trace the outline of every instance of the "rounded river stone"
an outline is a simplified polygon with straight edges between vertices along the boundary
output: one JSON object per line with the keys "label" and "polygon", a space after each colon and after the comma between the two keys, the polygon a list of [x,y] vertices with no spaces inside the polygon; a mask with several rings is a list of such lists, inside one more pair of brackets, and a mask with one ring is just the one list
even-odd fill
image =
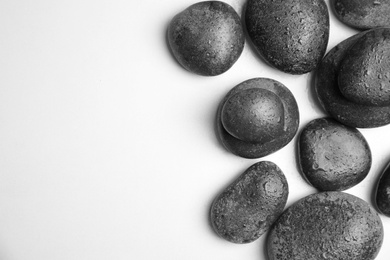
{"label": "rounded river stone", "polygon": [[245,39],[242,24],[239,16],[231,6],[223,2],[217,1],[206,1],[193,4],[175,16],[172,20],[168,27],[168,42],[173,55],[182,66],[189,71],[204,76],[215,76],[223,73],[232,67],[242,53]]}
{"label": "rounded river stone", "polygon": [[381,175],[376,188],[375,193],[375,202],[378,209],[380,213],[384,214],[385,216],[390,217],[390,163],[389,163],[384,170]]}
{"label": "rounded river stone", "polygon": [[384,33],[385,35],[390,28],[376,28],[356,34],[353,36],[348,38],[337,45],[325,56],[317,70],[315,78],[315,91],[320,103],[326,112],[332,117],[338,121],[346,125],[359,128],[372,128],[386,125],[390,123],[390,106],[365,105],[354,102],[344,96],[340,90],[338,80],[339,71],[342,63],[351,46],[359,39],[367,33],[375,30],[380,34]]}
{"label": "rounded river stone", "polygon": [[334,8],[334,12],[337,18],[342,22],[347,25],[355,28],[364,30],[373,28],[377,27],[390,26],[390,0],[333,0],[331,2]]}
{"label": "rounded river stone", "polygon": [[243,173],[215,199],[211,207],[210,216],[211,222],[214,229],[217,234],[228,241],[239,244],[252,242],[257,239],[268,230],[271,225],[282,212],[286,204],[288,196],[288,186],[287,181],[282,171],[273,162],[263,161],[254,164]]}
{"label": "rounded river stone", "polygon": [[311,71],[316,68],[324,55],[327,47],[329,35],[329,15],[327,6],[324,0],[248,0],[245,15],[246,28],[256,50],[269,64],[284,72],[292,74],[303,74]]}
{"label": "rounded river stone", "polygon": [[305,126],[300,135],[298,144],[300,169],[305,179],[314,187],[322,191],[338,191],[345,190],[354,186],[363,180],[367,175],[371,167],[372,159],[370,148],[364,136],[355,128],[346,126],[330,118],[314,119]]}
{"label": "rounded river stone", "polygon": [[241,140],[251,142],[266,142],[276,138],[282,134],[284,126],[284,109],[283,104],[278,96],[272,92],[265,89],[257,88],[253,88],[251,89],[243,90],[230,97],[225,103],[222,109],[221,117],[221,121],[225,129],[231,135]]}
{"label": "rounded river stone", "polygon": [[386,106],[390,105],[390,30],[383,30],[381,29],[368,32],[357,40],[349,49],[340,67],[338,82],[340,90],[345,97],[355,103],[369,105]]}
{"label": "rounded river stone", "polygon": [[346,193],[335,191],[330,192],[324,192],[310,195],[300,200],[287,209],[278,219],[271,228],[267,241],[267,248],[269,260],[301,260],[324,259],[363,260],[373,260],[377,255],[381,247],[383,240],[383,225],[376,211],[370,207],[368,203],[357,197]]}
{"label": "rounded river stone", "polygon": [[[231,152],[236,155],[246,158],[259,158],[272,153],[280,149],[289,143],[295,135],[298,129],[299,123],[299,113],[296,101],[292,93],[281,83],[272,79],[266,78],[253,78],[239,84],[230,90],[222,100],[217,111],[216,122],[217,133],[223,145]],[[256,124],[256,126],[250,126],[249,129],[255,129],[255,135],[243,128],[251,124]],[[245,101],[247,103],[238,105],[237,100]],[[260,115],[256,108],[261,108],[260,114],[265,111],[265,115]],[[236,122],[228,122],[232,117]],[[243,114],[247,116],[239,119],[238,118]],[[235,107],[238,111],[229,111]],[[243,122],[248,118],[249,122]],[[237,129],[241,132],[237,135]],[[254,111],[245,111],[254,109]],[[260,140],[260,142],[254,141],[255,140]],[[256,104],[260,102],[264,104]],[[228,125],[228,129],[224,128]],[[283,111],[280,110],[283,106]],[[228,133],[231,132],[236,135]]]}

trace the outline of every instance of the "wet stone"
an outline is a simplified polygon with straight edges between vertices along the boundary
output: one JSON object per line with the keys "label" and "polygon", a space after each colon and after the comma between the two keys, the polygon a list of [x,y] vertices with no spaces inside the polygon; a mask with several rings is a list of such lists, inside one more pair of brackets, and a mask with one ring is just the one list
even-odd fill
{"label": "wet stone", "polygon": [[390,26],[390,0],[337,0],[329,2],[333,5],[334,12],[336,16],[340,21],[349,26],[359,29],[363,30],[370,29],[378,27]]}
{"label": "wet stone", "polygon": [[231,68],[238,59],[243,51],[245,39],[240,17],[232,7],[224,2],[216,1],[205,1],[196,3],[190,6],[175,16],[169,24],[167,33],[168,43],[173,55],[182,66],[189,71],[204,76],[214,76],[222,74]]}
{"label": "wet stone", "polygon": [[284,109],[283,104],[277,95],[268,90],[259,88],[254,88],[238,92],[226,101],[222,109],[221,120],[224,127],[231,135],[241,140],[251,142],[267,142],[279,136],[283,132],[284,124]]}
{"label": "wet stone", "polygon": [[347,52],[340,67],[338,79],[339,89],[346,98],[356,103],[365,105],[390,106],[390,80],[386,79],[387,73],[390,69],[390,30],[372,30],[357,40],[353,46]]}
{"label": "wet stone", "polygon": [[372,158],[370,149],[368,143],[362,134],[355,128],[346,126],[330,118],[319,118],[311,121],[304,127],[299,137],[298,144],[298,156],[301,172],[306,181],[319,190],[324,191],[340,191],[348,189],[361,182],[368,175],[372,162]]}
{"label": "wet stone", "polygon": [[224,239],[231,242],[240,244],[253,242],[266,232],[281,213],[285,207],[288,195],[288,186],[287,181],[283,173],[278,166],[271,162],[267,161],[263,161],[254,164],[243,173],[231,184],[216,197],[212,204],[210,212],[210,218],[212,226],[216,233]]}
{"label": "wet stone", "polygon": [[243,82],[231,89],[220,103],[216,118],[217,133],[223,145],[232,153],[245,158],[260,158],[276,151],[282,148],[289,143],[296,134],[299,124],[299,113],[297,104],[293,95],[284,85],[277,81],[267,78],[255,78]]}
{"label": "wet stone", "polygon": [[379,179],[377,186],[375,190],[375,201],[377,208],[379,212],[388,217],[390,217],[390,163],[388,163],[388,164],[382,173]]}
{"label": "wet stone", "polygon": [[372,128],[386,125],[390,123],[390,108],[389,101],[390,83],[388,71],[390,62],[388,58],[390,46],[388,41],[390,33],[390,28],[383,27],[361,32],[352,36],[341,42],[327,53],[317,70],[315,77],[315,91],[320,103],[326,112],[332,117],[343,124],[353,127],[362,128]]}
{"label": "wet stone", "polygon": [[323,0],[277,0],[273,1],[263,0],[249,0],[247,3],[245,18],[246,27],[250,38],[258,54],[272,66],[284,72],[292,74],[303,74],[314,70],[318,65],[325,53],[328,42],[329,34],[329,17],[327,5]]}
{"label": "wet stone", "polygon": [[371,208],[368,203],[357,197],[343,192],[334,191],[332,192],[323,192],[310,195],[302,199],[295,203],[282,213],[270,230],[267,239],[268,260],[301,260],[324,259],[339,259],[372,260],[376,257],[382,245],[383,239],[383,226],[381,220],[375,210]]}

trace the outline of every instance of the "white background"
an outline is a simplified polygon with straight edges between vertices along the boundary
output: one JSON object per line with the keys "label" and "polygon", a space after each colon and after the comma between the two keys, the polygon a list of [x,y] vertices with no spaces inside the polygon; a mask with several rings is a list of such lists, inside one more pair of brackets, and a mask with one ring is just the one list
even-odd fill
{"label": "white background", "polygon": [[[261,159],[251,160],[235,156],[226,151],[217,140],[213,127],[216,110],[219,102],[230,89],[244,80],[256,77],[268,77],[280,81],[292,91],[299,105],[301,122],[300,129],[311,120],[325,115],[313,95],[312,74],[297,76],[285,74],[267,66],[255,55],[248,41],[240,58],[228,72],[216,77],[204,77],[191,74],[178,65],[170,53],[166,40],[166,29],[173,16],[196,1],[190,0],[141,1],[107,0],[30,1],[24,0],[0,0],[0,260],[143,259],[142,260],[200,259],[227,260],[234,259],[259,260],[266,259],[264,252],[265,236],[250,244],[238,245],[227,242],[217,236],[209,225],[208,215],[211,202],[218,193],[253,163],[262,160],[270,160],[277,164],[286,175],[290,188],[288,206],[300,198],[316,191],[302,179],[296,164],[296,138],[280,151]],[[371,146],[373,158],[372,170],[364,181],[347,191],[370,202],[376,180],[390,158],[390,126],[361,130]],[[330,11],[330,37],[328,50],[344,39],[358,32],[340,23]],[[377,260],[389,260],[390,219],[382,216],[385,232],[384,244]],[[244,0],[225,0],[241,14]]]}

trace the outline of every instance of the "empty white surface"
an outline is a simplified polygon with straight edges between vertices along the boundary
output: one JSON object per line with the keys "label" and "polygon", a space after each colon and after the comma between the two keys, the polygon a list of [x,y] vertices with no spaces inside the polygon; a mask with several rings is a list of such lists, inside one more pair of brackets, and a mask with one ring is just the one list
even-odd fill
{"label": "empty white surface", "polygon": [[[300,129],[312,119],[325,116],[313,96],[311,74],[296,76],[285,74],[267,66],[255,55],[248,42],[239,60],[228,72],[216,77],[201,77],[185,71],[172,57],[166,44],[166,28],[173,16],[196,1],[184,0],[151,1],[93,0],[48,1],[2,0],[0,4],[0,260],[139,259],[148,260],[197,259],[234,259],[259,260],[266,259],[264,252],[264,237],[250,244],[238,245],[224,241],[215,234],[208,223],[208,214],[211,201],[227,185],[253,163],[262,160],[271,160],[284,171],[290,186],[289,205],[304,196],[316,191],[301,178],[296,162],[296,138],[280,151],[261,159],[251,160],[240,158],[227,152],[217,140],[213,127],[215,113],[219,102],[231,88],[243,81],[255,77],[268,77],[280,81],[292,91],[299,105],[301,120]],[[370,202],[373,187],[382,169],[390,158],[390,126],[373,129],[360,129],[372,149],[373,161],[370,173],[363,182],[346,191]],[[331,19],[329,49],[345,38],[357,32],[338,22],[330,11]],[[381,216],[385,231],[384,245],[377,259],[387,260],[390,253],[390,218]],[[241,14],[244,0],[225,0]]]}

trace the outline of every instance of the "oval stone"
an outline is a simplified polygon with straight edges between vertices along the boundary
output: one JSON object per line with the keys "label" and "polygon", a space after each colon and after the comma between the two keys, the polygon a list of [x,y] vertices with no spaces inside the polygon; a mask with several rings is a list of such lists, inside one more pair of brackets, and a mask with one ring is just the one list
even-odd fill
{"label": "oval stone", "polygon": [[343,124],[354,127],[361,128],[372,128],[386,125],[390,123],[390,106],[363,105],[352,101],[348,99],[341,93],[338,82],[338,74],[342,63],[348,51],[360,37],[373,30],[390,30],[390,28],[376,28],[356,34],[341,42],[329,51],[322,61],[315,74],[315,93],[316,93],[320,103],[326,112],[332,117]]}
{"label": "oval stone", "polygon": [[217,234],[228,241],[239,244],[253,242],[266,232],[279,215],[281,214],[286,204],[288,193],[288,186],[287,181],[283,173],[278,166],[271,162],[263,161],[254,164],[243,173],[215,199],[211,206],[210,217],[212,226]]}
{"label": "oval stone", "polygon": [[256,50],[269,64],[282,71],[292,74],[303,74],[314,70],[318,65],[325,53],[327,47],[329,35],[329,15],[326,3],[322,0],[249,0],[246,7],[245,20],[248,33]]}
{"label": "oval stone", "polygon": [[367,105],[386,106],[390,105],[390,29],[377,29],[368,32],[358,39],[346,54],[341,65],[338,78],[338,82],[340,90],[345,97],[353,102],[360,104]]}
{"label": "oval stone", "polygon": [[185,9],[174,17],[168,27],[168,42],[173,55],[184,68],[194,73],[205,76],[214,76],[222,74],[232,67],[242,53],[245,39],[240,17],[232,7],[224,2],[216,1],[207,1],[194,4]]}
{"label": "oval stone", "polygon": [[329,1],[333,4],[336,17],[342,22],[347,25],[355,28],[364,30],[373,28],[386,26],[390,26],[390,0],[337,0],[333,1]]}
{"label": "oval stone", "polygon": [[390,162],[385,168],[382,173],[379,179],[375,192],[375,201],[378,211],[388,217],[390,217]]}
{"label": "oval stone", "polygon": [[[253,78],[239,84],[230,90],[223,99],[220,104],[217,112],[216,121],[217,135],[225,148],[234,154],[246,158],[260,158],[276,151],[282,148],[290,142],[297,132],[299,124],[299,110],[295,98],[288,88],[279,82],[268,78]],[[262,107],[261,103],[256,105],[258,101],[266,101],[267,105],[267,113],[266,117],[261,116],[257,119],[258,113],[251,114],[250,111],[248,117],[237,119],[242,113],[239,111],[229,111],[234,107],[238,106],[235,101],[231,104],[226,103],[232,98],[234,99],[238,97],[248,103],[241,106],[246,110],[245,114],[253,107]],[[250,126],[251,130],[247,132],[241,124],[250,125],[252,120],[259,124],[256,126]],[[233,117],[240,123],[228,122]],[[257,133],[253,135],[250,131],[254,129]],[[237,130],[242,132],[237,135]],[[283,106],[283,112],[280,110]],[[235,136],[229,133],[235,133]],[[250,122],[242,122],[248,120]],[[252,140],[260,140],[259,142]]]}
{"label": "oval stone", "polygon": [[258,88],[254,88],[241,91],[230,97],[225,103],[222,109],[221,120],[224,127],[229,134],[241,140],[249,142],[267,142],[281,135],[284,127],[284,109],[283,104],[277,95],[272,92],[265,89]]}
{"label": "oval stone", "polygon": [[383,226],[381,220],[375,210],[371,208],[369,204],[356,196],[341,192],[334,191],[332,192],[324,192],[310,195],[302,199],[295,203],[284,212],[273,225],[267,238],[267,248],[269,260],[298,260],[331,259],[373,260],[377,255],[381,247],[383,240]]}
{"label": "oval stone", "polygon": [[298,143],[299,159],[299,164],[304,178],[313,186],[319,190],[324,191],[338,191],[345,190],[354,186],[362,181],[367,175],[371,167],[372,159],[370,148],[365,138],[357,129],[343,125],[336,121],[330,118],[322,118],[313,120],[304,127],[300,135]]}

